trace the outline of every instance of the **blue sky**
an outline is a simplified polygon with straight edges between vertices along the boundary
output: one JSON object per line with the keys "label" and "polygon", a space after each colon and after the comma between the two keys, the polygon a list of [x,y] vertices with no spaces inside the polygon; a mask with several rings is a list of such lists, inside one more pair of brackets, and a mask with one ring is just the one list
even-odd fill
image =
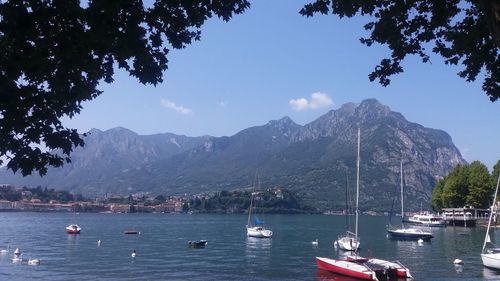
{"label": "blue sky", "polygon": [[366,48],[358,39],[366,34],[362,26],[368,19],[361,17],[340,20],[333,15],[304,18],[297,13],[307,1],[260,0],[252,2],[252,6],[245,14],[237,16],[227,23],[217,19],[210,20],[202,28],[202,39],[183,49],[170,51],[169,68],[164,75],[164,83],[156,86],[144,86],[124,72],[118,71],[114,83],[100,85],[105,94],[85,104],[82,113],[70,120],[66,119],[64,124],[83,133],[93,128],[104,130],[119,126],[128,128],[140,134],[171,133],[193,136],[207,135],[230,136],[247,127],[264,124],[271,120],[287,116],[302,125],[347,102],[359,102],[367,98],[375,98],[395,111],[402,113],[409,121],[448,132],[467,161],[479,160],[491,168],[500,157],[500,102],[492,103],[482,91],[480,82],[469,83],[455,75],[461,68],[447,66],[439,56],[431,57],[432,64],[423,64],[417,57],[408,57],[404,64],[405,72],[392,78],[392,84],[385,88],[375,82],[369,82],[368,75],[380,60],[389,54],[388,47],[379,45]]}

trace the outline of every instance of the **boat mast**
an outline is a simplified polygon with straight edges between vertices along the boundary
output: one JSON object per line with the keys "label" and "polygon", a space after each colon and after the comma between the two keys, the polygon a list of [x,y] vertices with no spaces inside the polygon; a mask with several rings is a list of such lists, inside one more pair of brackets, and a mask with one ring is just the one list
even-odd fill
{"label": "boat mast", "polygon": [[402,223],[404,220],[404,207],[403,185],[403,171],[402,164],[402,160],[401,158],[400,165],[400,179],[401,197],[401,209]]}
{"label": "boat mast", "polygon": [[348,195],[348,175],[346,170],[346,188],[345,193],[346,207],[345,212],[346,212],[345,216],[346,220],[346,231],[350,230],[349,229],[349,217],[348,219],[349,213]]}
{"label": "boat mast", "polygon": [[488,239],[491,222],[496,203],[497,195],[500,182],[500,173],[498,179],[496,189],[494,194],[494,198],[490,213],[489,221],[485,237],[482,250],[483,253]]}
{"label": "boat mast", "polygon": [[358,207],[359,201],[359,179],[360,159],[360,128],[358,128],[358,135],[357,154],[357,171],[356,198],[356,211],[355,209],[356,215],[355,232],[355,236],[357,240],[358,234],[358,215],[359,211]]}

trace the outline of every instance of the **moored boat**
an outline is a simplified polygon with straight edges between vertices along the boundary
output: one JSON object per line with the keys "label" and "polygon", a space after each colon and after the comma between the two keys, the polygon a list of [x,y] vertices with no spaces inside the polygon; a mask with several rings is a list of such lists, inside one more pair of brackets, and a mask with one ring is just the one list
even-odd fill
{"label": "moored boat", "polygon": [[80,234],[81,230],[81,229],[78,225],[74,224],[72,224],[66,227],[66,232],[69,234]]}
{"label": "moored boat", "polygon": [[[356,198],[355,221],[355,229],[354,233],[346,230],[346,233],[338,237],[336,244],[340,249],[347,251],[358,251],[360,244],[360,240],[358,236],[358,225],[359,203],[359,172],[360,150],[360,131],[358,128],[357,151],[357,168],[356,175],[357,173],[356,188]],[[347,183],[346,186],[346,225],[348,228],[348,200]]]}
{"label": "moored boat", "polygon": [[316,259],[318,268],[324,270],[331,272],[364,280],[374,280],[396,278],[413,278],[410,273],[408,268],[407,268],[397,261],[388,261],[380,259],[355,256],[356,257],[346,257],[342,259],[333,259],[317,257]]}
{"label": "moored boat", "polygon": [[[255,196],[258,195],[258,192],[252,192],[251,195],[250,206],[249,206],[247,223],[246,227],[247,231],[247,236],[249,237],[262,238],[272,238],[273,234],[273,232],[265,227],[264,225],[264,221],[258,218],[257,216],[253,215],[253,221],[252,219],[252,215],[254,204]],[[256,175],[257,186],[260,186],[259,182],[258,175]]]}
{"label": "moored boat", "polygon": [[204,248],[208,243],[208,241],[206,240],[199,240],[195,241],[188,241],[188,246],[191,248]]}
{"label": "moored boat", "polygon": [[427,226],[432,227],[441,227],[445,226],[445,220],[440,216],[432,214],[424,213],[422,214],[416,214],[404,220],[404,222],[410,223],[411,224]]}
{"label": "moored boat", "polygon": [[392,228],[387,229],[388,234],[393,238],[408,239],[418,239],[429,240],[429,239],[433,238],[433,234],[430,232],[425,231],[420,229],[412,228],[406,228],[402,227],[402,228]]}
{"label": "moored boat", "polygon": [[481,254],[481,258],[484,266],[496,270],[500,270],[500,249],[496,248],[494,244],[491,241],[489,233],[491,226],[493,215],[497,206],[497,200],[498,190],[500,183],[500,175],[499,175],[492,205],[486,233]]}

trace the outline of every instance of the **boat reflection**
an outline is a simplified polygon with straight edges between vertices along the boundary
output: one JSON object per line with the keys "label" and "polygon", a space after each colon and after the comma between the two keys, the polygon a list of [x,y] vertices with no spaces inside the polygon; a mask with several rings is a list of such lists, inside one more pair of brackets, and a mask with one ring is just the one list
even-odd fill
{"label": "boat reflection", "polygon": [[488,280],[500,280],[500,271],[491,269],[484,267],[483,268],[483,277]]}

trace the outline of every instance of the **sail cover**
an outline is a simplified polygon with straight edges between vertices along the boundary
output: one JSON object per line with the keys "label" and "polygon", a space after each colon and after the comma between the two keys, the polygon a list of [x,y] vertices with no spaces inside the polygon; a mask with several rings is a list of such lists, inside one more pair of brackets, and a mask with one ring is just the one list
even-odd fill
{"label": "sail cover", "polygon": [[264,223],[264,221],[259,219],[257,216],[254,216],[254,221],[255,225],[263,225]]}

